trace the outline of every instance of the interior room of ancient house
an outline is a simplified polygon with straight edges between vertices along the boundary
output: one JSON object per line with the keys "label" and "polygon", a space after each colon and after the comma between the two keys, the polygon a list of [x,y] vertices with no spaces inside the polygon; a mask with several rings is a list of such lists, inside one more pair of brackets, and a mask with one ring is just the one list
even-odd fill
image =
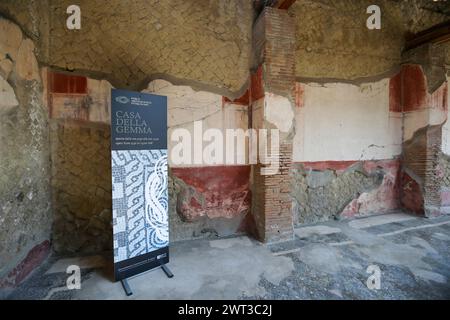
{"label": "interior room of ancient house", "polygon": [[[450,3],[445,0],[138,0],[132,1],[108,0],[0,0],[0,299],[126,299],[120,283],[112,280],[113,228],[111,149],[111,89],[121,89],[167,97],[168,211],[172,280],[156,269],[130,281],[135,298],[164,299],[410,299],[450,299],[450,125],[449,119],[450,35]],[[248,149],[239,155],[244,161],[231,164],[224,160],[230,150],[223,150],[223,157],[214,161],[174,162],[174,150],[179,143],[175,131],[201,135],[187,157],[194,159],[209,144],[203,133],[212,128],[225,136],[227,129],[277,130],[279,138],[277,173],[264,175],[265,162],[250,163]],[[66,288],[69,265],[81,267],[81,289]],[[369,267],[375,265],[381,270],[381,286],[374,289],[367,285]],[[80,26],[70,28],[71,5],[79,6]]]}

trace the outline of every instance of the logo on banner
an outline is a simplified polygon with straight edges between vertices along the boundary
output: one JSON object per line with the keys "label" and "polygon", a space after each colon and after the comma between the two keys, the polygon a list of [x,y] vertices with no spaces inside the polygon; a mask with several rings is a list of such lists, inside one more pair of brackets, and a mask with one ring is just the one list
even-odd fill
{"label": "logo on banner", "polygon": [[118,102],[122,104],[126,104],[130,102],[130,99],[127,97],[123,96],[119,96],[115,98],[116,102]]}

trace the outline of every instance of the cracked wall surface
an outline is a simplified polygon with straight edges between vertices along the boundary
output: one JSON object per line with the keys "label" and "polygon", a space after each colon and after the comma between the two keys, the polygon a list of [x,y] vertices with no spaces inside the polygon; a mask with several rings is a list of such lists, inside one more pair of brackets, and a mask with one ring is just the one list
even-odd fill
{"label": "cracked wall surface", "polygon": [[[41,60],[52,66],[66,70],[71,70],[109,80],[115,87],[143,89],[149,80],[163,75],[168,78],[214,88],[231,96],[238,93],[247,81],[250,56],[253,13],[251,1],[243,0],[220,1],[208,0],[185,0],[162,1],[154,0],[124,1],[116,0],[107,2],[87,0],[78,1],[82,15],[82,30],[73,31],[66,29],[66,8],[74,3],[69,0],[58,1],[50,0],[42,4],[38,9],[33,7],[36,1],[16,1],[8,0],[0,5],[0,11],[20,22],[25,30],[32,34],[32,29],[43,30],[34,37],[41,45]],[[31,23],[33,15],[39,20],[34,24]],[[43,12],[46,4],[48,2],[48,13]],[[48,36],[43,36],[47,27]]]}
{"label": "cracked wall surface", "polygon": [[297,83],[297,100],[295,114],[294,161],[298,162],[391,159],[401,154],[402,120],[402,114],[395,110],[391,110],[389,94],[390,88],[389,78],[378,81],[359,85],[340,83],[321,84],[315,83]]}
{"label": "cracked wall surface", "polygon": [[[60,253],[92,253],[107,250],[111,247],[111,186],[110,163],[110,91],[112,87],[107,80],[100,81],[71,75],[48,72],[49,104],[52,124],[50,131],[52,150],[52,180],[54,211],[54,229],[53,244],[56,251]],[[238,234],[245,231],[247,215],[250,209],[250,198],[249,183],[250,167],[246,165],[237,166],[174,164],[170,161],[169,193],[170,203],[169,212],[171,241],[204,238],[214,238]],[[224,101],[222,96],[204,91],[196,91],[188,86],[176,86],[167,81],[159,79],[151,82],[144,91],[168,96],[169,154],[177,143],[170,139],[172,131],[178,128],[187,130],[193,134],[193,121],[201,122],[204,130],[215,128],[222,130],[236,128],[247,129],[247,112],[244,106]]]}
{"label": "cracked wall surface", "polygon": [[[439,51],[431,50],[424,58],[424,65],[410,64],[405,64],[399,75],[401,83],[401,94],[397,94],[401,99],[401,105],[403,112],[403,128],[402,179],[401,200],[404,207],[412,212],[430,217],[441,215],[443,211],[443,198],[444,194],[442,183],[445,177],[440,167],[440,155],[446,148],[447,135],[446,124],[448,120],[448,85],[446,81],[429,93],[430,83],[434,81],[434,76],[426,72],[426,66],[432,64],[433,61],[441,61],[441,55],[445,48],[441,47]],[[423,47],[413,50],[421,54]]]}
{"label": "cracked wall surface", "polygon": [[340,165],[332,162],[318,166],[307,163],[303,164],[299,163],[294,164],[292,172],[293,178],[292,188],[294,223],[298,225],[330,220],[391,211],[398,208],[398,175],[399,166],[396,160],[390,161],[373,161],[344,163]]}
{"label": "cracked wall surface", "polygon": [[[231,167],[214,168],[214,167],[198,169],[171,169],[169,175],[169,217],[170,237],[171,241],[186,240],[204,238],[215,238],[240,234],[246,232],[248,215],[250,210],[249,175],[250,167],[235,168]],[[208,178],[211,174],[215,174],[215,178]],[[228,178],[223,177],[228,174]]]}
{"label": "cracked wall surface", "polygon": [[49,163],[48,126],[48,116],[44,101],[43,84],[35,55],[33,42],[22,34],[18,26],[0,17],[0,286],[14,286],[26,277],[31,270],[44,259],[49,250],[49,243],[51,228],[50,167]]}
{"label": "cracked wall surface", "polygon": [[63,253],[95,253],[110,250],[112,242],[112,234],[111,223],[112,219],[111,202],[110,127],[104,124],[84,122],[78,122],[74,120],[52,120],[50,134],[51,138],[52,180],[52,189],[54,218],[53,231],[53,247],[56,252]]}
{"label": "cracked wall surface", "polygon": [[[78,119],[87,123],[55,121],[52,129],[55,214],[55,248],[59,250],[92,252],[109,248],[109,178],[105,164],[109,164],[107,125],[92,125],[87,122],[109,123],[108,95],[111,85],[169,96],[169,136],[174,129],[183,128],[193,133],[193,121],[201,121],[204,128],[249,128],[248,104],[238,104],[222,98],[222,94],[236,99],[246,88],[251,57],[253,12],[251,1],[240,0],[222,1],[205,0],[143,1],[82,1],[82,31],[68,31],[65,27],[67,0],[5,0],[0,3],[0,13],[20,23],[22,30],[3,23],[0,32],[9,36],[0,38],[0,63],[1,115],[5,118],[0,127],[2,139],[8,139],[6,150],[11,151],[4,167],[8,198],[0,212],[12,212],[16,202],[39,201],[37,207],[44,215],[36,230],[39,235],[13,235],[22,249],[50,232],[43,227],[49,216],[45,195],[19,191],[11,193],[24,176],[24,169],[38,172],[30,183],[39,193],[48,190],[47,134],[44,129],[47,119],[41,103],[44,78],[39,76],[38,63],[104,80],[87,79],[87,92],[81,95],[50,94],[50,115],[56,119]],[[398,165],[396,158],[401,152],[402,143],[424,126],[443,123],[443,113],[434,108],[449,91],[442,84],[442,66],[450,61],[449,50],[429,46],[401,56],[405,35],[425,29],[448,18],[448,11],[434,7],[425,1],[381,1],[383,16],[381,31],[368,31],[365,25],[369,1],[298,0],[288,13],[295,15],[297,34],[295,40],[293,23],[281,28],[291,17],[267,25],[264,42],[267,68],[259,72],[264,108],[252,97],[254,126],[263,109],[264,126],[280,128],[290,140],[294,134],[293,159],[301,167],[294,170],[295,182],[292,190],[295,206],[296,224],[387,211],[398,207],[397,191]],[[235,168],[224,178],[225,169],[172,165],[170,189],[171,197],[170,216],[173,240],[230,235],[244,231],[250,209],[248,167]],[[399,84],[386,77],[356,85],[336,82],[371,78],[396,69],[401,62],[420,63],[423,70],[408,67],[405,77],[415,86],[407,90],[413,93],[407,101],[393,90]],[[291,207],[280,201],[275,184],[288,181],[286,174],[264,182],[271,188],[274,231],[281,206],[286,213]],[[352,167],[343,171],[322,166],[328,161],[351,161]],[[411,173],[405,185],[420,192],[422,187]],[[283,97],[264,92],[263,81],[268,88],[282,88]],[[12,148],[16,141],[26,146],[27,154]],[[291,144],[285,144],[284,155],[290,164]],[[295,77],[302,79],[293,95],[291,85]],[[30,157],[36,160],[28,167],[20,161],[8,161],[19,157],[28,165]],[[247,99],[256,94],[252,87],[247,93]],[[282,186],[283,202],[289,190]],[[48,244],[36,251],[39,257]],[[437,94],[426,93],[437,86]],[[231,176],[232,183],[220,185]],[[440,193],[433,191],[433,202]],[[428,81],[422,79],[422,71],[427,75]],[[433,182],[427,192],[438,185]]]}
{"label": "cracked wall surface", "polygon": [[[0,12],[18,22],[29,37],[36,42],[39,61],[64,70],[71,70],[98,78],[108,79],[114,86],[142,89],[151,78],[165,76],[168,80],[182,82],[221,92],[235,99],[241,93],[249,75],[248,71],[251,59],[251,32],[254,16],[252,1],[239,0],[223,1],[206,0],[145,1],[124,2],[119,0],[109,1],[107,6],[101,1],[84,0],[77,3],[82,9],[82,30],[70,31],[65,27],[66,9],[71,4],[70,0],[57,1],[53,0],[4,0],[0,5]],[[450,13],[443,3],[424,0],[384,0],[376,2],[382,9],[382,29],[373,31],[366,28],[367,6],[374,4],[369,0],[297,0],[289,10],[295,17],[297,26],[296,47],[296,77],[301,78],[312,78],[324,81],[338,79],[347,81],[380,76],[399,67],[406,36],[423,30],[449,19]]]}
{"label": "cracked wall surface", "polygon": [[[424,30],[450,18],[450,13],[444,4],[425,0],[415,1],[401,0],[397,1],[387,0],[374,2],[370,0],[349,0],[345,1],[325,0],[299,0],[289,9],[296,16],[297,27],[296,77],[301,78],[316,78],[327,82],[331,79],[354,80],[381,75],[398,68],[401,62],[401,56],[406,35]],[[369,30],[366,26],[366,21],[369,16],[366,12],[367,6],[374,4],[380,5],[382,15],[382,30]]]}

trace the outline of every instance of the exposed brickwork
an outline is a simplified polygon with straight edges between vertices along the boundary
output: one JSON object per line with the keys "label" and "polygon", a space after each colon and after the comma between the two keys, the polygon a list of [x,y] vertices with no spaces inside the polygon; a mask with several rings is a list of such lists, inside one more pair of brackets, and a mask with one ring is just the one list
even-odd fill
{"label": "exposed brickwork", "polygon": [[261,241],[270,242],[274,242],[292,238],[293,226],[291,187],[292,144],[285,142],[280,145],[280,164],[279,173],[275,175],[262,175],[261,170],[265,166],[260,164],[253,167],[252,212],[254,217],[258,237]]}
{"label": "exposed brickwork", "polygon": [[439,166],[438,175],[441,180],[441,207],[450,207],[450,156],[446,155],[441,152],[439,156]]}
{"label": "exposed brickwork", "polygon": [[441,197],[441,185],[442,181],[439,175],[438,166],[439,168],[439,156],[441,151],[442,137],[442,126],[430,126],[427,131],[427,157],[424,187],[425,197],[425,215],[431,217],[440,215]]}
{"label": "exposed brickwork", "polygon": [[291,95],[294,89],[295,81],[295,19],[289,15],[287,11],[266,7],[257,21],[254,32],[256,51],[260,63],[264,61],[264,82],[266,91],[282,95]]}
{"label": "exposed brickwork", "polygon": [[439,157],[440,169],[440,175],[439,175],[442,180],[442,186],[446,188],[450,188],[450,156],[440,153]]}
{"label": "exposed brickwork", "polygon": [[[403,127],[404,139],[409,139],[403,143],[401,201],[404,208],[410,211],[430,217],[439,215],[442,202],[442,172],[439,165],[439,157],[441,153],[442,137],[443,132],[442,127],[447,118],[448,102],[448,83],[438,81],[431,71],[427,72],[431,65],[441,70],[444,65],[434,66],[436,61],[443,61],[439,55],[444,49],[432,50],[427,46],[409,52],[404,58],[407,62],[402,66],[401,71],[390,80],[390,112],[403,112]],[[429,91],[433,86],[430,82],[441,83],[433,92]],[[410,63],[416,59],[422,61],[421,65]],[[436,60],[433,52],[438,55]]]}
{"label": "exposed brickwork", "polygon": [[[252,78],[252,102],[257,101],[262,93],[276,94],[290,98],[294,97],[295,81],[295,20],[287,12],[283,10],[266,7],[260,15],[254,27],[253,33],[254,35],[253,42],[256,60],[259,65],[256,73]],[[274,242],[292,239],[293,233],[292,199],[290,195],[291,185],[292,141],[288,134],[281,137],[279,153],[271,156],[279,156],[280,165],[278,173],[273,175],[262,175],[260,170],[266,167],[262,164],[254,165],[252,169],[252,214],[254,221],[254,231],[259,239],[266,242]],[[259,116],[252,111],[250,120],[253,128],[272,128],[268,120],[267,110],[258,110]],[[267,108],[277,108],[276,103],[267,105]],[[262,119],[259,117],[262,112]]]}
{"label": "exposed brickwork", "polygon": [[[442,135],[442,126],[428,126],[417,131],[412,139],[404,143],[402,161],[403,169],[421,188],[423,196],[424,206],[424,214],[427,216],[433,216],[438,215],[441,201],[441,180],[438,169]],[[410,188],[409,183],[403,186],[403,191],[402,198],[410,198],[408,192],[416,192],[416,188]],[[403,203],[407,203],[404,199]]]}
{"label": "exposed brickwork", "polygon": [[251,74],[250,96],[251,100],[250,102],[256,101],[264,97],[265,93],[264,91],[263,76],[263,70],[262,66],[259,66],[255,72]]}
{"label": "exposed brickwork", "polygon": [[416,214],[423,215],[424,211],[424,198],[422,188],[422,186],[413,179],[407,172],[402,172],[401,181],[402,188],[401,191],[401,201],[402,207],[408,211]]}

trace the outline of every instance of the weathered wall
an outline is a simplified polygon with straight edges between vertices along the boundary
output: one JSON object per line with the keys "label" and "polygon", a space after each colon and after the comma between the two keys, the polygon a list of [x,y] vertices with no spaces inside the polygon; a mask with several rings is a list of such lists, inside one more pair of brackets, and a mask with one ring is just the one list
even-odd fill
{"label": "weathered wall", "polygon": [[[227,236],[245,231],[246,217],[250,210],[250,168],[246,162],[229,165],[225,160],[210,164],[203,162],[195,163],[194,155],[201,153],[208,142],[202,141],[204,132],[212,127],[221,131],[224,139],[226,139],[226,129],[237,129],[248,130],[248,114],[245,102],[241,103],[233,102],[225,99],[220,95],[205,91],[196,91],[188,86],[177,86],[163,80],[155,80],[150,83],[144,92],[148,92],[168,96],[169,156],[173,188],[169,189],[172,203],[170,221],[171,234],[172,240],[193,239],[191,238]],[[172,161],[172,151],[180,141],[171,139],[173,132],[178,129],[184,129],[191,135],[192,143],[188,145],[199,149],[191,149],[191,162],[179,164]],[[202,125],[198,135],[194,128],[194,121]],[[227,151],[225,143],[223,151],[224,156]]]}
{"label": "weathered wall", "polygon": [[[450,100],[450,88],[448,87],[447,90],[447,96],[446,100],[447,104],[447,120],[442,127],[442,132],[441,151],[439,155],[438,176],[441,180],[441,210],[443,213],[450,214],[450,132],[449,111],[448,104]],[[450,65],[450,48],[447,51],[447,65]],[[447,87],[450,82],[449,76],[447,73]]]}
{"label": "weathered wall", "polygon": [[399,208],[398,176],[399,162],[395,160],[380,160],[363,162],[351,161],[338,164],[334,163],[296,163],[293,171],[294,179],[292,194],[294,201],[294,221],[298,224],[352,217],[376,213],[382,213]]}
{"label": "weathered wall", "polygon": [[[55,249],[70,251],[96,251],[109,247],[107,214],[110,209],[108,191],[109,139],[107,135],[110,112],[108,108],[111,83],[117,87],[137,89],[169,96],[169,136],[178,127],[194,133],[193,121],[200,120],[204,130],[215,127],[223,131],[228,128],[279,128],[281,132],[282,169],[278,175],[267,178],[254,174],[261,166],[226,166],[219,162],[210,166],[186,164],[176,165],[171,161],[170,215],[173,240],[233,234],[255,226],[264,238],[279,239],[292,234],[291,193],[294,205],[295,223],[384,212],[398,208],[399,191],[404,203],[411,202],[420,212],[429,200],[415,196],[433,190],[433,200],[440,194],[434,182],[424,189],[414,174],[400,171],[398,157],[405,141],[404,159],[431,146],[435,150],[434,140],[443,141],[442,150],[450,150],[445,123],[442,135],[425,135],[426,147],[416,148],[417,134],[426,125],[442,125],[447,117],[442,98],[448,94],[447,86],[442,86],[442,61],[450,61],[449,49],[436,59],[434,46],[418,54],[401,56],[405,35],[425,29],[448,18],[448,10],[434,11],[440,4],[431,4],[427,1],[379,1],[383,13],[382,31],[369,31],[365,26],[369,1],[298,0],[289,12],[273,10],[256,22],[252,33],[253,13],[251,1],[240,0],[224,1],[109,1],[107,6],[101,1],[82,1],[82,31],[70,31],[65,28],[66,10],[71,1],[4,0],[0,4],[0,12],[20,23],[24,33],[35,42],[24,41],[20,30],[3,29],[2,48],[8,55],[1,55],[2,117],[13,117],[1,122],[1,138],[36,147],[36,153],[21,154],[22,149],[8,146],[13,158],[23,159],[4,166],[8,199],[1,212],[11,212],[11,203],[29,201],[34,205],[18,204],[17,210],[48,204],[48,165],[45,155],[48,151],[44,126],[46,116],[41,107],[42,82],[49,81],[49,113],[55,120],[51,129],[55,215]],[[81,79],[72,81],[36,76],[37,60],[53,67],[105,80]],[[27,238],[48,239],[49,211],[46,206],[34,232],[28,232],[21,248],[35,243]],[[25,168],[38,172],[29,183],[43,194],[41,198],[30,192],[11,192],[24,175]],[[389,80],[385,73],[394,73],[402,61],[422,65],[422,70],[407,68]],[[433,163],[440,159],[442,170],[429,169],[446,177],[446,159],[433,151]],[[250,88],[246,87],[250,65],[255,68]],[[34,256],[42,256],[49,244],[44,241]],[[296,161],[291,190],[290,165]],[[231,101],[221,96],[226,95],[233,100],[247,90],[241,99]],[[28,168],[29,156],[38,158]],[[406,96],[400,93],[405,87],[410,94]],[[30,132],[38,132],[39,138],[32,137]],[[249,200],[252,185],[254,202]],[[169,151],[177,142],[169,141]],[[87,185],[90,190],[87,196],[83,190]],[[27,61],[24,65],[16,63],[21,59]],[[254,216],[248,214],[252,205]],[[341,82],[354,81],[356,85]]]}
{"label": "weathered wall", "polygon": [[[54,227],[54,249],[59,252],[96,252],[108,249],[111,245],[110,142],[110,91],[112,87],[108,82],[50,72],[48,76],[49,90],[49,109],[53,119],[50,132],[52,145],[52,182],[55,220]],[[246,217],[250,210],[250,167],[245,163],[241,165],[226,165],[219,163],[213,165],[199,164],[174,164],[169,157],[170,171],[169,194],[170,200],[169,212],[171,241],[196,238],[229,236],[246,230]],[[221,130],[237,128],[246,130],[248,123],[247,107],[225,99],[220,95],[203,91],[196,91],[187,86],[176,86],[164,80],[155,80],[150,83],[145,91],[168,96],[169,154],[178,141],[169,140],[174,129],[185,129],[194,137],[194,121],[200,121],[204,131],[211,127]],[[203,131],[198,138],[203,140]]]}
{"label": "weathered wall", "polygon": [[47,127],[48,120],[47,111],[44,105],[43,84],[34,52],[34,43],[24,36],[18,26],[0,17],[0,286],[14,286],[26,277],[32,269],[42,261],[49,252],[51,224],[51,205],[49,179],[50,175],[49,160],[48,132]]}
{"label": "weathered wall", "polygon": [[[443,126],[442,129],[442,152],[446,155],[450,155],[450,122],[446,121]],[[447,91],[447,104],[449,103],[450,99],[450,88],[448,88]],[[449,108],[447,108],[447,115],[446,120],[450,119],[449,110]],[[449,84],[450,82],[450,74],[448,74],[447,77],[447,84]],[[448,65],[450,65],[450,49],[449,52],[449,56]]]}
{"label": "weathered wall", "polygon": [[35,53],[39,62],[48,62],[48,50],[50,39],[49,35],[50,27],[49,19],[50,15],[49,6],[50,0],[41,0],[37,1],[33,0],[4,0],[0,2],[0,16],[3,16],[12,21],[21,27],[22,32],[35,43]]}
{"label": "weathered wall", "polygon": [[359,86],[341,83],[336,83],[320,85],[315,83],[297,84],[297,91],[300,91],[297,101],[296,114],[296,135],[294,139],[294,161],[299,162],[334,161],[385,159],[390,159],[401,154],[402,117],[400,112],[390,110],[389,87],[389,78],[380,81],[359,85]]}
{"label": "weathered wall", "polygon": [[[275,9],[266,7],[256,21],[253,30],[253,40],[256,69],[251,78],[251,85],[249,90],[250,102],[250,120],[252,129],[261,130],[267,130],[266,143],[266,154],[261,152],[265,148],[259,148],[258,163],[252,166],[252,210],[251,231],[260,241],[272,242],[292,240],[294,236],[292,210],[292,200],[290,196],[291,172],[293,148],[294,124],[293,100],[295,83],[295,19],[285,10]],[[271,129],[277,129],[279,137],[275,138],[279,148],[272,151],[273,142],[271,133]],[[278,165],[274,166],[269,159],[273,158],[278,161]],[[259,143],[261,139],[263,131],[259,131]]]}
{"label": "weathered wall", "polygon": [[[83,0],[75,3],[81,7],[82,19],[82,29],[78,31],[71,31],[66,28],[66,8],[74,2],[67,0],[48,0],[36,7],[37,1],[22,1],[8,0],[0,3],[0,10],[17,20],[30,34],[35,30],[43,30],[36,37],[40,45],[41,59],[50,65],[65,70],[73,70],[108,80],[115,86],[125,88],[143,89],[151,79],[164,77],[210,88],[232,96],[237,95],[248,79],[248,72],[251,44],[251,29],[253,18],[252,2],[245,0],[217,1],[213,0],[133,1],[101,1]],[[42,33],[48,31],[47,42],[42,39]]]}
{"label": "weathered wall", "polygon": [[403,114],[403,130],[402,181],[401,200],[404,207],[413,212],[431,217],[441,213],[443,187],[442,183],[445,179],[445,170],[440,169],[440,165],[444,159],[441,155],[443,149],[442,142],[446,133],[443,127],[447,121],[448,113],[448,83],[446,82],[430,93],[429,79],[422,66],[413,64],[405,64],[397,77],[391,81],[401,83],[401,86],[395,85],[396,89],[401,88],[401,93],[394,94],[400,98]]}
{"label": "weathered wall", "polygon": [[[405,0],[394,1],[390,0],[373,1],[369,0],[348,0],[344,1],[328,0],[297,0],[290,10],[296,16],[297,28],[296,77],[301,78],[314,78],[320,81],[329,81],[334,78],[348,81],[380,75],[398,68],[402,60],[401,54],[407,34],[419,32],[441,22],[448,20],[450,12],[446,9],[445,4],[426,0],[413,1]],[[374,4],[380,5],[382,15],[382,30],[369,30],[366,26],[366,21],[369,16],[366,12],[367,6]]]}
{"label": "weathered wall", "polygon": [[331,218],[343,218],[391,211],[399,208],[399,157],[401,153],[402,123],[402,115],[391,102],[389,78],[378,81],[359,85],[340,83],[319,84],[315,83],[297,83],[295,98],[296,102],[294,152],[295,169],[293,173],[294,179],[292,193],[294,204],[294,222],[299,223],[308,223],[327,220]]}
{"label": "weathered wall", "polygon": [[112,241],[111,218],[112,220],[111,203],[110,125],[72,120],[52,120],[50,133],[51,139],[52,179],[53,208],[54,212],[53,243],[54,250],[58,252],[73,253],[80,252],[93,253],[110,250]]}

